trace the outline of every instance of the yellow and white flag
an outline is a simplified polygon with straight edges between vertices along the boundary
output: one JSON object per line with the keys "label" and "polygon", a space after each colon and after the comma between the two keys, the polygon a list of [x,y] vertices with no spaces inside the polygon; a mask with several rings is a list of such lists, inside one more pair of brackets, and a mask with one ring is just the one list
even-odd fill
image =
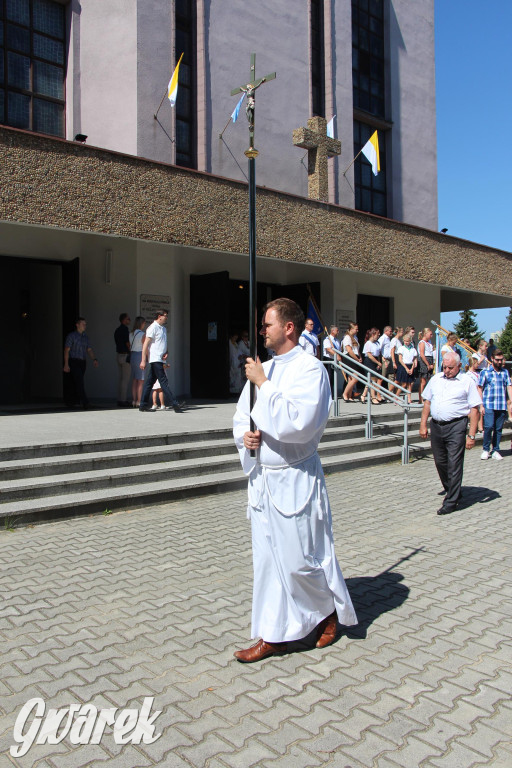
{"label": "yellow and white flag", "polygon": [[170,102],[171,106],[174,106],[176,102],[178,87],[178,79],[179,67],[184,54],[182,53],[171,78],[168,85],[168,89],[167,96]]}
{"label": "yellow and white flag", "polygon": [[367,142],[363,147],[361,151],[371,164],[373,173],[375,176],[380,172],[380,161],[378,137],[377,131],[375,131]]}

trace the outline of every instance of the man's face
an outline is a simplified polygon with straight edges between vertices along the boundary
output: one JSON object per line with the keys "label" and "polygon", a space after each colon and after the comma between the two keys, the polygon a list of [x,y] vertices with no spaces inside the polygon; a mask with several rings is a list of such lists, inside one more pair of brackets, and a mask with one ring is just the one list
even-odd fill
{"label": "man's face", "polygon": [[415,334],[415,329],[413,328],[411,328],[409,332],[411,337],[411,341],[414,338]]}
{"label": "man's face", "polygon": [[123,319],[122,324],[126,325],[127,326],[129,325],[131,321],[129,316],[128,316]]}
{"label": "man's face", "polygon": [[496,356],[492,358],[493,367],[497,370],[501,370],[503,369],[504,361],[504,357],[502,356]]}
{"label": "man's face", "polygon": [[339,330],[337,327],[335,328],[333,328],[331,332],[331,334],[335,339],[338,336]]}
{"label": "man's face", "polygon": [[305,327],[306,331],[311,332],[313,331],[314,325],[313,321],[309,319],[305,321]]}
{"label": "man's face", "polygon": [[443,366],[442,364],[444,374],[446,378],[455,378],[459,372],[461,367],[461,363],[453,359],[443,360]]}
{"label": "man's face", "polygon": [[159,316],[156,321],[158,324],[162,326],[166,324],[167,323],[168,315],[166,314]]}
{"label": "man's face", "polygon": [[81,333],[85,332],[87,323],[85,322],[87,321],[83,320],[76,323],[76,328],[79,333]]}
{"label": "man's face", "polygon": [[282,324],[275,309],[272,308],[267,310],[264,316],[260,333],[263,336],[265,348],[274,350],[277,354],[280,348],[286,343],[287,337],[285,330],[286,326]]}
{"label": "man's face", "polygon": [[385,330],[384,331],[384,335],[388,336],[388,338],[390,338],[392,334],[392,330],[393,329],[389,328]]}

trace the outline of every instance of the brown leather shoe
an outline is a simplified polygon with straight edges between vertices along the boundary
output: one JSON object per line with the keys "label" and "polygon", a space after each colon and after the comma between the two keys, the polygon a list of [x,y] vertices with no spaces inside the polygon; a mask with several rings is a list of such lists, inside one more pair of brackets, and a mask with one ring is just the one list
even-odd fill
{"label": "brown leather shoe", "polygon": [[323,648],[331,644],[336,639],[337,625],[337,616],[336,612],[334,612],[324,619],[317,627],[317,637],[316,648]]}
{"label": "brown leather shoe", "polygon": [[234,655],[237,660],[243,663],[252,663],[264,659],[265,657],[285,652],[287,644],[283,642],[279,643],[268,643],[261,638],[256,644],[247,649],[235,652]]}

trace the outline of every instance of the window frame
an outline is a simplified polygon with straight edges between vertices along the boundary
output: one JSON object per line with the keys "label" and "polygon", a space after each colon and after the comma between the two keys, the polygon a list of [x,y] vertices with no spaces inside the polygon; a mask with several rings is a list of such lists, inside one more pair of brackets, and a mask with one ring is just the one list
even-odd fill
{"label": "window frame", "polygon": [[[62,8],[62,23],[61,36],[53,35],[36,27],[34,21],[34,8],[36,0],[28,0],[29,12],[29,25],[8,18],[7,11],[7,0],[0,0],[1,21],[3,28],[0,37],[0,55],[3,59],[4,73],[3,81],[0,85],[4,101],[4,111],[0,118],[0,124],[21,129],[64,138],[66,134],[66,85],[67,63],[67,21],[66,6],[58,0],[46,0],[54,5]],[[62,98],[36,91],[37,63],[59,69],[62,73]],[[38,103],[55,104],[60,108],[58,118],[59,126],[57,131],[49,132],[35,126],[37,119],[37,109]],[[9,54],[23,57],[29,60],[29,77],[28,88],[9,82],[10,71]],[[16,94],[28,99],[28,118],[26,125],[20,125],[9,115],[9,94]],[[63,53],[61,62],[35,54],[34,36],[47,39],[61,45]],[[13,29],[19,29],[28,32],[29,51],[17,48],[8,40],[9,32]]]}

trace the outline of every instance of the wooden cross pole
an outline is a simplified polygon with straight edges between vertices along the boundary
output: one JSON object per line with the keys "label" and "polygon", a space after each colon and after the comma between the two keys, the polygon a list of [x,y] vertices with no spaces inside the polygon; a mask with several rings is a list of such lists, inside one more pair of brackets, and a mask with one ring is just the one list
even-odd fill
{"label": "wooden cross pole", "polygon": [[[256,79],[256,56],[253,52],[251,56],[250,71],[250,82],[231,91],[232,96],[241,93],[246,93],[247,102],[246,107],[246,113],[249,124],[249,147],[244,153],[248,159],[249,183],[249,344],[251,357],[256,361],[257,355],[257,321],[256,298],[257,289],[256,270],[256,195],[255,160],[259,153],[255,146],[254,138],[255,106],[255,91],[264,83],[277,77],[275,72],[268,74],[260,79]],[[251,382],[250,389],[250,409],[252,413],[255,399],[255,386]],[[251,417],[250,428],[254,432],[254,423]],[[255,457],[255,451],[251,450],[251,456]]]}

